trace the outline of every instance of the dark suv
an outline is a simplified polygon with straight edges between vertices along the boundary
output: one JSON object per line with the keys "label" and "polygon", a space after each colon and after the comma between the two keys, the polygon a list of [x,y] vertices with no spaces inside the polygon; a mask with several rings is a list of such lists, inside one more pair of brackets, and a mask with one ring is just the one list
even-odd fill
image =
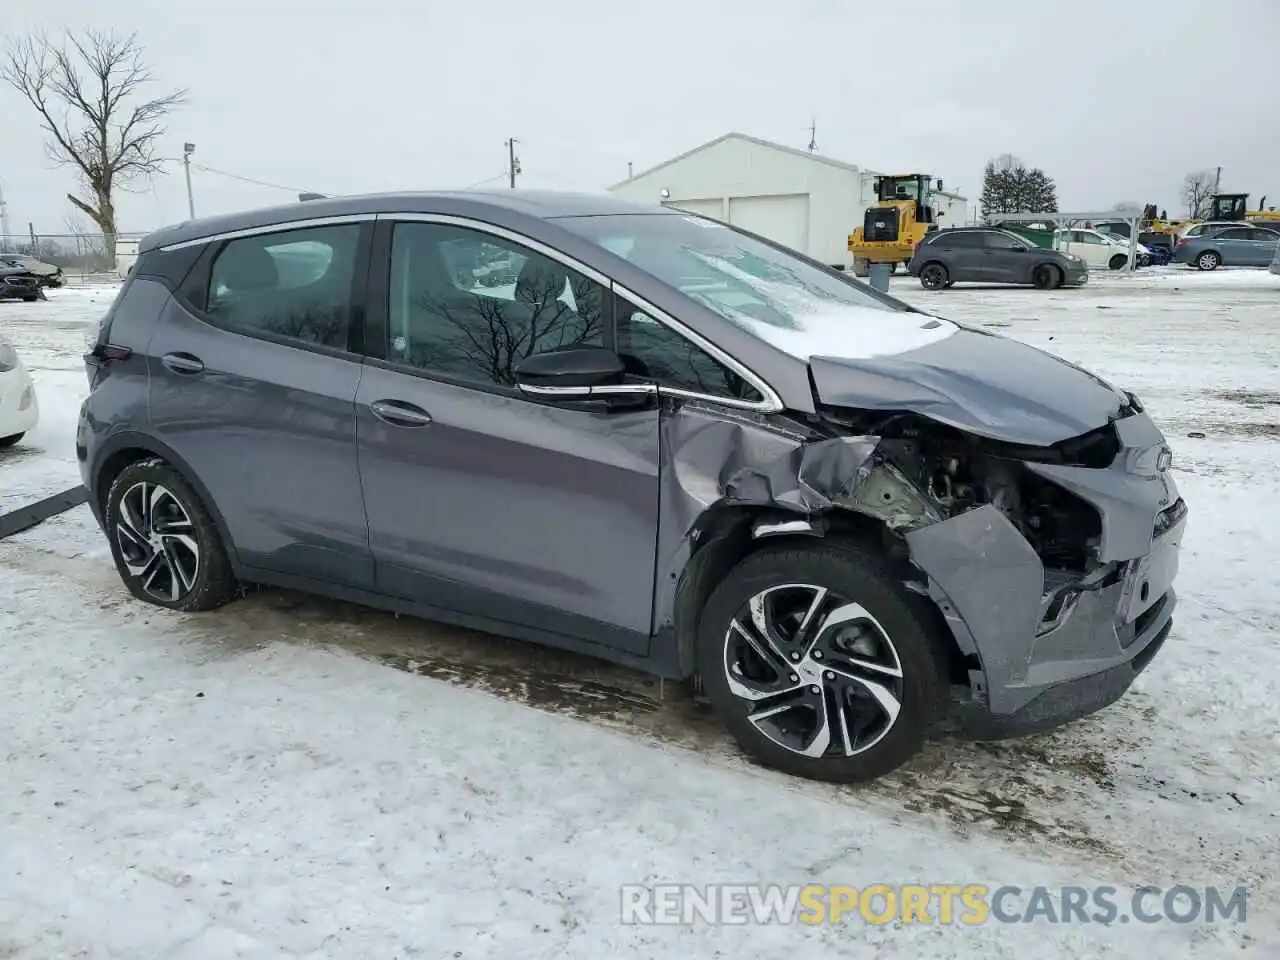
{"label": "dark suv", "polygon": [[802,775],[843,781],[877,776],[907,760],[951,701],[981,735],[1028,733],[1085,714],[1119,697],[1169,634],[1184,514],[1161,433],[1133,396],[1043,351],[921,312],[778,245],[711,219],[602,197],[510,191],[327,199],[179,225],[148,236],[86,359],[91,388],[80,414],[76,450],[92,507],[108,538],[118,571],[134,597],[175,610],[207,610],[234,599],[241,582],[298,588],[594,654],[672,678],[696,678],[742,747],[764,762]]}
{"label": "dark suv", "polygon": [[1031,285],[1045,290],[1067,285],[1082,285],[1088,281],[1088,267],[1081,258],[1051,249],[1038,247],[1009,231],[989,228],[954,228],[929,232],[917,247],[909,264],[909,272],[918,278],[926,289],[943,289],[959,282],[999,283]]}

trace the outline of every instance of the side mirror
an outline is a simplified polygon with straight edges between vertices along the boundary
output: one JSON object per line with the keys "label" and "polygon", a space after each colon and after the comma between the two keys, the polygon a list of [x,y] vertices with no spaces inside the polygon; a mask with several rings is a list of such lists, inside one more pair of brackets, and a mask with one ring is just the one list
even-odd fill
{"label": "side mirror", "polygon": [[653,392],[655,388],[645,384],[630,385],[622,382],[626,373],[624,362],[618,354],[602,346],[577,344],[556,348],[523,358],[514,370],[518,390],[533,396],[553,398],[578,399],[626,394]]}

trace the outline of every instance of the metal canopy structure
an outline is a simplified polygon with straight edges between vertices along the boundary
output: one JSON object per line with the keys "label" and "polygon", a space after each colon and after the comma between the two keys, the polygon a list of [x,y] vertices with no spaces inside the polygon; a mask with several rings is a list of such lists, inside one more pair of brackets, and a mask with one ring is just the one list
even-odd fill
{"label": "metal canopy structure", "polygon": [[1138,235],[1143,218],[1135,215],[1128,215],[1114,211],[1100,212],[1052,212],[1009,214],[1001,214],[986,218],[989,222],[995,219],[1004,222],[1028,223],[1035,222],[1052,222],[1062,227],[1069,227],[1084,222],[1104,221],[1109,222],[1125,222],[1130,226],[1127,269],[1131,271],[1135,269],[1137,258]]}

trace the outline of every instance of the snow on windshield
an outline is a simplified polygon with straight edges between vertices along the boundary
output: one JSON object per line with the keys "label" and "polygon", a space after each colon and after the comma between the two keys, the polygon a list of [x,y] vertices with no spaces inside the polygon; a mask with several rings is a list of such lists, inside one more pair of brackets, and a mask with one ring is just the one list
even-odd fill
{"label": "snow on windshield", "polygon": [[886,303],[868,289],[716,221],[692,216],[621,215],[562,219],[560,223],[623,258],[756,337],[801,360],[818,355],[859,359],[905,352],[948,337],[958,329],[952,323],[906,309],[905,304]]}
{"label": "snow on windshield", "polygon": [[[954,324],[926,315],[852,303],[847,298],[805,283],[792,272],[770,271],[787,279],[775,279],[744,270],[726,257],[690,249],[689,254],[733,283],[721,288],[697,289],[682,285],[684,292],[780,350],[806,361],[812,356],[863,358],[896,354],[915,349],[948,337],[957,330]],[[732,296],[736,285],[739,296]]]}

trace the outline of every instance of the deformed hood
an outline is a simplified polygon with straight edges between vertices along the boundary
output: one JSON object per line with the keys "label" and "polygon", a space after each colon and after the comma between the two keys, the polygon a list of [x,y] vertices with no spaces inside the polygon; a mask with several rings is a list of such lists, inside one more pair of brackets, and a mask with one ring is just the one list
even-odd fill
{"label": "deformed hood", "polygon": [[812,356],[810,366],[818,398],[822,404],[871,410],[901,410],[913,412],[981,436],[1013,443],[1047,446],[1089,432],[1120,416],[1128,402],[1125,396],[1097,376],[1053,355],[1010,338],[962,327],[944,339],[897,354],[862,359]]}

